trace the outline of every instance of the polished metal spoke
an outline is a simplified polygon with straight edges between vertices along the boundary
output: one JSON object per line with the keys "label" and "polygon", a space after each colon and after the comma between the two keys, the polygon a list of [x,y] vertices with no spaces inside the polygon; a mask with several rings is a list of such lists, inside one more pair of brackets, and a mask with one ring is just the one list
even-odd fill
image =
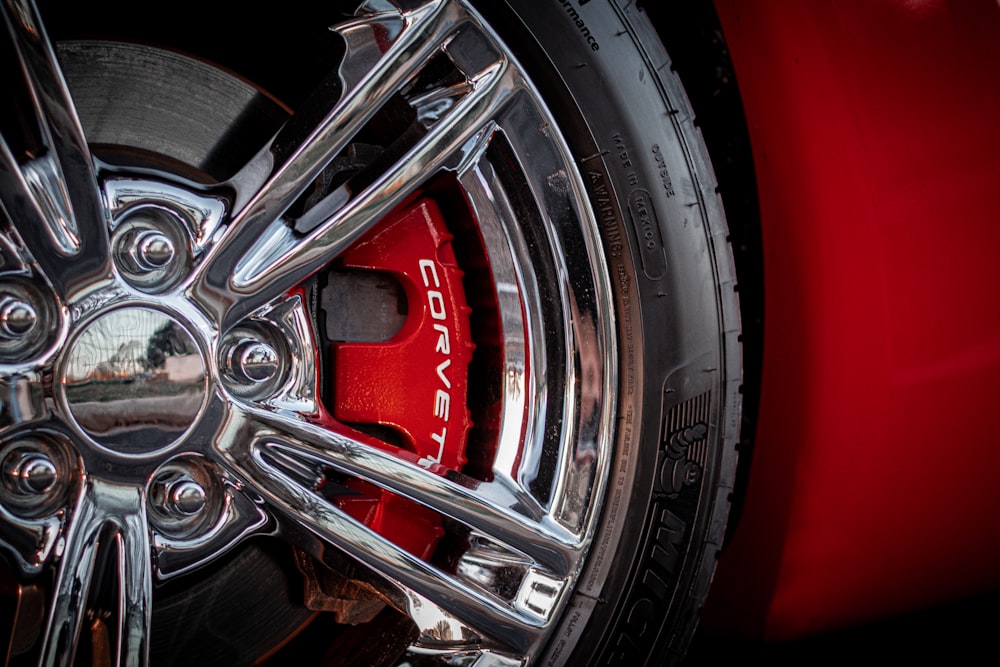
{"label": "polished metal spoke", "polygon": [[[41,664],[48,666],[72,664],[77,652],[77,644],[88,618],[88,603],[93,583],[109,576],[115,577],[117,585],[117,609],[108,610],[114,619],[113,643],[107,647],[109,662],[116,665],[142,665],[148,663],[148,641],[152,591],[152,576],[148,530],[142,489],[129,485],[119,485],[89,479],[81,488],[66,529],[64,550],[57,562],[57,574],[48,617],[41,640]],[[112,571],[101,571],[100,564]]]}
{"label": "polished metal spoke", "polygon": [[[353,20],[338,27],[347,44],[347,50],[337,76],[342,89],[337,97],[337,86],[321,86],[279,133],[230,181],[237,194],[234,206],[236,213],[223,235],[213,245],[198,271],[196,289],[206,301],[231,307],[236,299],[246,295],[246,290],[235,290],[230,278],[260,238],[280,237],[286,223],[281,218],[334,157],[343,150],[360,129],[397,93],[441,46],[458,21],[454,3],[435,0],[409,12],[383,11]],[[374,48],[376,34],[381,38],[384,50]],[[293,272],[301,281],[301,268]]]}
{"label": "polished metal spoke", "polygon": [[[439,642],[443,645],[478,645],[498,642],[518,651],[525,651],[544,626],[543,619],[524,613],[511,601],[493,597],[415,556],[361,524],[314,491],[289,465],[274,462],[283,453],[273,448],[274,440],[259,432],[250,437],[256,444],[238,452],[234,447],[225,450],[228,465],[236,475],[244,479],[252,491],[261,495],[283,520],[289,521],[298,529],[303,529],[378,573],[379,577],[393,585],[386,595],[404,605],[421,632],[424,640]],[[340,457],[326,457],[308,445],[299,444],[284,450],[325,465],[333,465]],[[474,500],[461,513],[475,514],[484,505]],[[463,504],[459,498],[440,503],[454,510]],[[244,427],[259,431],[260,426],[244,422]],[[245,428],[236,428],[246,434]]]}
{"label": "polished metal spoke", "polygon": [[103,512],[96,506],[92,494],[82,491],[72,512],[71,520],[65,535],[66,544],[58,563],[57,576],[46,623],[41,640],[41,666],[73,664],[77,644],[86,620],[86,602],[94,576],[94,571],[104,519]]}
{"label": "polished metal spoke", "polygon": [[149,630],[152,608],[152,574],[149,537],[144,505],[138,502],[136,511],[123,517],[121,529],[117,536],[119,597],[116,655],[116,666],[143,665],[148,662],[149,646]]}
{"label": "polished metal spoke", "polygon": [[75,108],[52,46],[48,39],[36,7],[30,0],[2,0],[0,8],[24,78],[24,95],[11,94],[12,101],[23,100],[19,110],[25,118],[32,119],[40,146],[30,148],[25,156],[15,155],[10,141],[0,138],[0,202],[23,241],[59,296],[65,299],[71,298],[76,290],[93,282],[109,270],[108,229],[93,160]]}
{"label": "polished metal spoke", "polygon": [[[444,642],[480,644],[483,636],[498,640],[518,651],[525,650],[541,625],[537,619],[524,615],[502,601],[492,598],[402,549],[391,541],[363,526],[327,501],[310,494],[293,480],[258,459],[258,477],[264,477],[266,497],[288,518],[318,536],[322,541],[335,547],[377,572],[384,578],[400,587],[396,590],[405,598],[411,617],[425,636]],[[439,634],[442,623],[469,630],[452,630],[443,636]]]}
{"label": "polished metal spoke", "polygon": [[[324,85],[313,94],[266,147],[257,154],[230,182],[237,190],[235,227],[259,225],[284,212],[326,165],[348,142],[425,63],[453,28],[456,20],[450,3],[437,0],[410,12],[386,11],[350,21],[335,28],[347,41],[347,49],[337,75],[341,89],[338,97],[336,87]],[[382,38],[381,48],[374,48],[376,35]]]}
{"label": "polished metal spoke", "polygon": [[[228,319],[234,321],[258,306],[279,297],[327,264],[411,194],[468,142],[487,130],[489,122],[504,99],[504,66],[499,63],[482,73],[473,92],[468,95],[402,158],[368,188],[338,209],[330,197],[305,214],[323,222],[302,236],[285,225],[275,226],[252,249],[238,266],[230,281],[230,287],[240,298]],[[329,211],[325,210],[327,204],[332,204]]]}
{"label": "polished metal spoke", "polygon": [[[305,461],[315,466],[328,466],[348,475],[356,476],[492,536],[500,542],[525,555],[553,575],[561,577],[568,573],[580,547],[579,538],[552,519],[530,494],[510,483],[502,481],[482,482],[451,473],[449,478],[405,460],[391,452],[294,418],[253,409],[246,418],[254,421],[247,438],[252,444],[225,445],[229,460],[238,461],[243,473],[252,469],[250,460],[265,452]],[[267,488],[269,476],[261,471],[253,475],[255,485]]]}
{"label": "polished metal spoke", "polygon": [[5,508],[0,505],[0,547],[13,562],[17,570],[29,576],[35,575],[45,567],[59,539],[60,522],[58,517],[46,517],[39,519],[26,519],[14,516]]}

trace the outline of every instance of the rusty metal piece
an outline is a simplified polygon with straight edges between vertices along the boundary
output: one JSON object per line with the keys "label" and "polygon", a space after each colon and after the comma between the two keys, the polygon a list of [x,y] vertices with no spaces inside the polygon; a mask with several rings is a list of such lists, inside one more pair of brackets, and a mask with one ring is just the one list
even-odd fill
{"label": "rusty metal piece", "polygon": [[304,600],[306,607],[312,610],[332,613],[338,623],[352,625],[370,622],[387,606],[388,601],[378,593],[374,586],[345,576],[316,562],[313,558],[304,552],[296,550],[295,562],[304,579]]}

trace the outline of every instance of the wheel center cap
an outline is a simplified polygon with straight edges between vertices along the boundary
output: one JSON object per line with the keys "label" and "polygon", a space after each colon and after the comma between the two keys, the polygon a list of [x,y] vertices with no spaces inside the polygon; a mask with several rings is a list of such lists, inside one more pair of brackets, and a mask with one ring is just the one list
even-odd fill
{"label": "wheel center cap", "polygon": [[149,452],[172,444],[188,429],[198,416],[206,395],[206,376],[203,358],[193,337],[180,323],[160,312],[145,308],[133,307],[108,312],[89,324],[72,344],[66,363],[62,383],[69,409],[77,424],[98,443],[125,453]]}

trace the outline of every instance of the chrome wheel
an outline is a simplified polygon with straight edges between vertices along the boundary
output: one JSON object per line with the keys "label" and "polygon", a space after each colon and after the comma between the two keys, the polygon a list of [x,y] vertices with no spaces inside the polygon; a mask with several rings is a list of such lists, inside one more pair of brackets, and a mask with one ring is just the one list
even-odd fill
{"label": "chrome wheel", "polygon": [[[177,586],[264,535],[289,546],[305,581],[306,606],[351,622],[368,621],[387,608],[407,626],[394,659],[432,659],[516,665],[539,654],[575,586],[599,515],[610,458],[619,364],[609,275],[596,220],[579,172],[540,94],[502,41],[466,3],[435,0],[406,8],[372,0],[336,28],[345,49],[332,85],[320,89],[233,173],[207,173],[205,164],[257,91],[202,63],[146,46],[106,43],[53,45],[30,0],[3,0],[6,31],[21,75],[11,82],[18,123],[5,117],[0,152],[0,386],[4,395],[0,416],[0,538],[17,584],[12,661],[147,663],[159,588]],[[183,80],[217,112],[199,137],[153,112],[146,135],[99,107],[151,92],[163,98]],[[135,58],[164,75],[162,79],[126,80]],[[125,80],[123,91],[100,87]]]}

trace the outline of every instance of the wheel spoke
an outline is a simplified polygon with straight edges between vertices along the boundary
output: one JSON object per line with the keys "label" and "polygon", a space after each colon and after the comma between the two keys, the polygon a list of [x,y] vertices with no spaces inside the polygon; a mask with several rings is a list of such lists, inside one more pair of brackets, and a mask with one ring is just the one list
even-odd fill
{"label": "wheel spoke", "polygon": [[[224,452],[230,468],[286,519],[378,573],[391,587],[385,594],[405,607],[422,632],[422,640],[448,645],[468,642],[478,644],[488,637],[518,651],[525,651],[541,630],[545,619],[524,611],[511,600],[497,599],[409,553],[388,539],[372,531],[316,493],[294,466],[275,461],[289,454],[322,465],[335,465],[343,470],[352,466],[344,461],[364,458],[357,453],[322,454],[318,447],[300,442],[289,446],[287,435],[281,445],[258,423],[243,420],[241,427],[233,423],[227,437],[239,431],[241,438],[253,443],[243,449],[229,448]],[[499,512],[455,485],[442,480],[442,488],[412,494],[426,501],[433,499],[438,508],[471,519],[479,512]],[[407,470],[405,463],[395,470],[390,455],[383,459],[377,455],[362,464],[377,468],[380,460],[387,471],[370,471],[369,480],[396,478],[396,486],[419,487],[406,475],[435,477],[418,469]],[[345,450],[364,447],[332,435],[324,440],[328,448]],[[444,500],[445,488],[457,494],[456,498]]]}
{"label": "wheel spoke", "polygon": [[[398,454],[313,425],[272,413],[256,410],[251,418],[254,422],[248,440],[252,443],[246,452],[237,452],[232,445],[226,453],[231,460],[242,460],[243,471],[256,470],[253,475],[256,485],[267,488],[268,474],[250,460],[261,461],[261,453],[304,461],[314,466],[327,466],[349,475],[356,476],[487,534],[513,549],[527,556],[540,566],[557,576],[564,576],[570,568],[574,552],[580,545],[577,537],[549,517],[529,494],[504,481],[482,482],[451,473],[446,477],[401,458]],[[268,472],[276,468],[268,464]]]}
{"label": "wheel spoke", "polygon": [[336,192],[307,212],[308,219],[303,226],[308,229],[314,221],[319,224],[305,235],[297,234],[286,226],[276,227],[264,243],[256,244],[235,272],[231,286],[242,297],[235,318],[245,315],[251,309],[285,293],[328,263],[412,193],[466,143],[484,131],[499,101],[494,94],[500,83],[502,67],[483,73],[482,86],[466,97],[460,105],[372,185],[340,208]]}
{"label": "wheel spoke", "polygon": [[146,665],[148,654],[148,643],[152,596],[152,572],[150,564],[150,548],[145,510],[125,516],[118,538],[118,562],[119,592],[117,665]]}
{"label": "wheel spoke", "polygon": [[0,139],[0,202],[15,228],[59,296],[67,299],[78,288],[107,273],[109,257],[107,227],[93,160],[77,114],[51,44],[48,40],[36,8],[31,0],[2,0],[2,12],[24,80],[24,87],[11,90],[11,98],[21,115],[29,120],[27,145],[15,147],[13,137]]}
{"label": "wheel spoke", "polygon": [[316,496],[307,497],[308,492],[291,479],[258,460],[258,481],[266,481],[266,496],[290,519],[318,536],[323,542],[333,545],[397,585],[414,620],[424,635],[432,639],[461,641],[474,639],[469,631],[453,629],[444,636],[438,635],[442,622],[451,627],[467,628],[477,634],[483,633],[498,639],[518,650],[525,650],[535,632],[537,621],[483,594],[456,578],[432,566],[362,525],[328,502]]}
{"label": "wheel spoke", "polygon": [[88,606],[97,586],[107,577],[114,577],[117,599],[114,609],[109,609],[114,619],[114,639],[107,645],[96,638],[107,631],[97,623],[93,628],[95,649],[107,648],[107,661],[117,665],[144,665],[148,660],[148,634],[151,609],[152,581],[148,531],[140,490],[134,487],[121,487],[93,480],[85,484],[78,498],[65,534],[65,548],[58,561],[57,574],[48,616],[41,640],[41,665],[67,665],[74,661],[80,636],[88,619]]}
{"label": "wheel spoke", "polygon": [[[240,212],[233,225],[246,226],[261,224],[261,218],[282,214],[334,156],[367,121],[371,119],[423,64],[451,30],[455,20],[446,3],[438,0],[411,12],[382,12],[341,25],[337,29],[348,44],[344,60],[335,76],[340,85],[322,85],[266,147],[230,181],[237,189],[236,209]],[[389,37],[383,51],[373,48],[375,34]]]}
{"label": "wheel spoke", "polygon": [[86,601],[94,575],[94,568],[98,553],[100,530],[103,525],[103,514],[95,504],[92,494],[84,492],[80,494],[65,536],[66,542],[64,551],[58,562],[58,570],[47,622],[42,639],[42,664],[49,665],[71,664],[85,619]]}
{"label": "wheel spoke", "polygon": [[59,521],[55,516],[27,521],[14,518],[6,509],[0,508],[0,546],[13,561],[19,571],[29,575],[37,574],[44,566],[50,557],[59,537]]}
{"label": "wheel spoke", "polygon": [[[446,3],[436,2],[409,13],[385,12],[354,21],[339,28],[348,45],[340,71],[333,75],[344,88],[336,100],[337,86],[321,86],[277,135],[231,181],[237,193],[234,208],[237,212],[221,239],[213,245],[202,267],[201,284],[195,286],[206,302],[226,308],[232,306],[237,295],[231,293],[230,277],[240,261],[261,236],[279,236],[284,224],[280,219],[332,159],[405,82],[439,44],[451,23]],[[371,40],[350,38],[364,32],[395,36],[384,53],[374,54],[366,46]]]}
{"label": "wheel spoke", "polygon": [[[359,68],[349,49],[340,73],[348,90],[298,148],[272,175],[236,216],[201,268],[197,289],[208,303],[220,303],[229,312],[224,321],[231,323],[262,304],[285,293],[334,258],[450,160],[471,139],[484,132],[509,91],[506,61],[501,58],[478,67],[446,112],[439,114],[419,139],[399,151],[399,157],[365,187],[354,193],[338,187],[294,220],[285,215],[291,205],[356,133],[420,69],[455,27],[456,19],[446,8],[451,4],[429,3],[418,10],[404,15],[406,25],[387,52],[355,81],[351,72]],[[351,24],[345,31],[348,35],[363,28],[370,33],[374,22],[390,20],[380,14]],[[261,170],[251,163],[245,171],[252,174]],[[366,63],[368,57],[354,56]],[[305,117],[317,115],[306,110]]]}

